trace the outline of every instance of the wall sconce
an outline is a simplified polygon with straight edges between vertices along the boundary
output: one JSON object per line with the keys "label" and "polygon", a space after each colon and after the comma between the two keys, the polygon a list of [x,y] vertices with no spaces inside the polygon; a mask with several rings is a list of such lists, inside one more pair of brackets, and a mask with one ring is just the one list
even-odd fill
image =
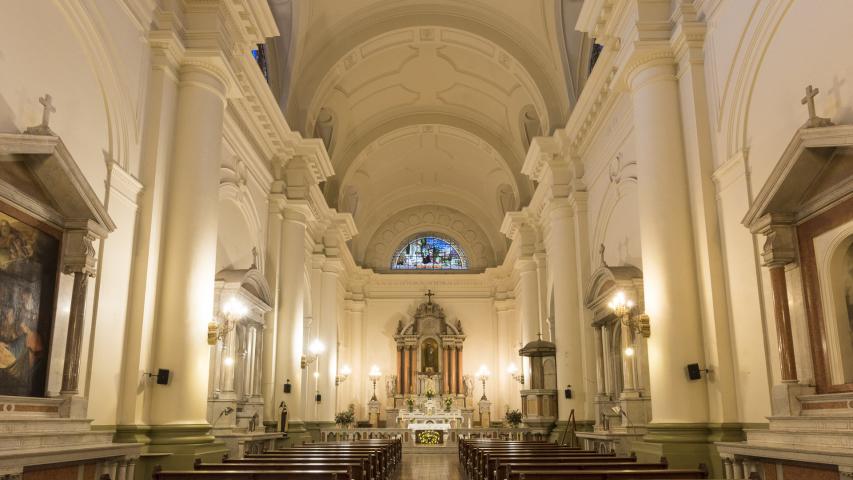
{"label": "wall sconce", "polygon": [[344,364],[341,368],[339,373],[335,379],[335,385],[337,386],[341,383],[347,380],[347,379],[352,372],[350,365]]}
{"label": "wall sconce", "polygon": [[304,369],[315,361],[319,355],[325,351],[325,346],[319,339],[315,339],[310,343],[308,348],[309,352],[309,355],[303,355],[301,359],[301,368]]}
{"label": "wall sconce", "polygon": [[368,376],[372,383],[373,387],[373,393],[371,401],[377,401],[376,392],[376,383],[381,377],[381,371],[377,365],[373,365],[370,370]]}
{"label": "wall sconce", "polygon": [[507,367],[507,373],[511,374],[512,379],[523,385],[525,379],[523,373],[519,373],[519,371],[517,367],[514,363],[510,363]]}
{"label": "wall sconce", "polygon": [[480,400],[487,400],[486,393],[486,382],[491,374],[488,369],[485,365],[481,365],[479,369],[476,374],[476,376],[482,383],[483,390],[483,394]]}
{"label": "wall sconce", "polygon": [[[639,313],[634,302],[628,299],[623,291],[618,291],[607,305],[621,321],[623,325],[629,327],[632,331],[640,333],[643,337],[648,338],[650,335],[650,325],[648,315]],[[626,348],[625,354],[629,356],[633,355],[633,348],[629,354]]]}
{"label": "wall sconce", "polygon": [[243,302],[233,296],[221,306],[220,313],[221,323],[215,319],[208,323],[208,344],[211,346],[215,345],[225,337],[236,326],[236,322],[244,317],[249,313],[249,309]]}

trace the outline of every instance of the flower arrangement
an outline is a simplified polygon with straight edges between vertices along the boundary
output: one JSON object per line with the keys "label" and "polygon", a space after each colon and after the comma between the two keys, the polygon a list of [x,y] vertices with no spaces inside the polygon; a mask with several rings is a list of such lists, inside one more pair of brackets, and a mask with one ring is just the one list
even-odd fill
{"label": "flower arrangement", "polygon": [[506,412],[505,419],[506,423],[510,425],[513,428],[517,428],[522,422],[522,413],[518,410],[509,410]]}
{"label": "flower arrangement", "polygon": [[409,412],[413,411],[413,409],[415,402],[413,398],[411,397],[410,397],[406,399],[406,404]]}
{"label": "flower arrangement", "polygon": [[335,423],[343,427],[347,427],[355,422],[355,416],[354,411],[348,409],[342,412],[338,412],[335,416]]}
{"label": "flower arrangement", "polygon": [[452,397],[448,396],[443,400],[445,409],[446,412],[450,412],[451,409],[454,403],[454,401]]}
{"label": "flower arrangement", "polygon": [[417,443],[425,445],[437,445],[441,443],[441,433],[433,430],[420,430],[417,434]]}
{"label": "flower arrangement", "polygon": [[428,387],[425,393],[425,396],[430,400],[435,396],[435,392],[432,387]]}

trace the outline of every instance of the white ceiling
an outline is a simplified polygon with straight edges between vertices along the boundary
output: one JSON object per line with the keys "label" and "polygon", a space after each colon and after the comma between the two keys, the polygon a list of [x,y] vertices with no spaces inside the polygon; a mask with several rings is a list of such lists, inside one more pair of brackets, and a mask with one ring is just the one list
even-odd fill
{"label": "white ceiling", "polygon": [[323,188],[330,205],[353,214],[360,234],[353,241],[353,254],[361,264],[381,270],[387,266],[394,248],[418,231],[440,232],[477,251],[467,252],[478,269],[499,264],[506,251],[506,243],[498,231],[504,212],[528,203],[533,187],[519,171],[531,136],[547,133],[565,123],[574,93],[568,91],[572,82],[565,66],[565,0],[270,0],[289,45],[276,47],[279,76],[288,76],[281,98],[290,125],[304,134],[325,139],[336,173]]}

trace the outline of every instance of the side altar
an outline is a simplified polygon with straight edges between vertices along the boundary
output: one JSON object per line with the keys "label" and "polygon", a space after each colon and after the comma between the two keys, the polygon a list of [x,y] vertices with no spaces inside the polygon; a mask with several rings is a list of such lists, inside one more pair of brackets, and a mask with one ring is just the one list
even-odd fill
{"label": "side altar", "polygon": [[419,305],[410,323],[400,321],[394,337],[397,345],[396,366],[395,375],[390,376],[386,386],[389,403],[386,410],[387,424],[405,428],[412,419],[422,420],[420,423],[445,423],[446,417],[453,417],[455,427],[470,427],[472,414],[474,410],[473,389],[473,377],[462,374],[463,346],[466,337],[459,319],[453,324],[448,322],[441,306],[433,302],[431,291],[427,301]]}

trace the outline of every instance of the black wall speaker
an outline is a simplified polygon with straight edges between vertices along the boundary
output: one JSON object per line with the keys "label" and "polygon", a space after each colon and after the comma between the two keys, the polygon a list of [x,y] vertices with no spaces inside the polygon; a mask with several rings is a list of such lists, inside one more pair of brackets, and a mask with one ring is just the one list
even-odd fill
{"label": "black wall speaker", "polygon": [[291,384],[289,379],[287,379],[285,384],[283,386],[283,392],[287,394],[291,393],[292,388],[292,384]]}
{"label": "black wall speaker", "polygon": [[572,397],[572,392],[571,387],[569,384],[565,390],[564,389],[564,394],[566,399],[571,399]]}
{"label": "black wall speaker", "polygon": [[701,371],[700,367],[698,363],[687,364],[687,372],[689,380],[697,380],[701,379]]}
{"label": "black wall speaker", "polygon": [[322,394],[318,393],[315,396],[315,401],[319,403],[320,401],[321,403],[321,395]]}
{"label": "black wall speaker", "polygon": [[169,383],[170,375],[170,370],[166,369],[158,369],[157,377],[156,383],[160,385],[166,385]]}

